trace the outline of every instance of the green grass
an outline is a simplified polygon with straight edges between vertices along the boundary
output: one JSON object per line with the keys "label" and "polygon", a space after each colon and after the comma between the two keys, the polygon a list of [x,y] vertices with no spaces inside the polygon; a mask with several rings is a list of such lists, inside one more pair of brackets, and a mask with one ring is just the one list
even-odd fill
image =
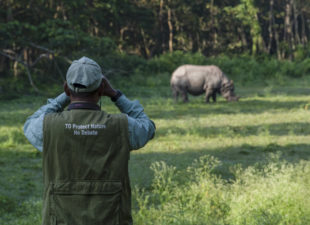
{"label": "green grass", "polygon": [[[190,103],[174,103],[171,98],[167,73],[156,77],[135,76],[118,82],[120,89],[131,99],[139,99],[148,115],[156,123],[157,129],[155,138],[139,151],[132,152],[130,162],[130,174],[133,191],[133,215],[135,224],[156,224],[160,225],[171,224],[195,225],[204,224],[227,224],[236,225],[240,224],[305,225],[310,223],[310,91],[308,80],[288,80],[280,85],[273,81],[264,81],[265,85],[252,83],[246,86],[236,83],[237,94],[242,97],[239,102],[229,103],[219,96],[216,104],[204,104],[204,96],[190,97]],[[24,122],[38,107],[46,102],[46,98],[26,96],[18,100],[0,101],[0,224],[26,224],[33,225],[40,224],[42,187],[41,154],[31,146],[23,136],[22,127]],[[103,99],[102,108],[111,113],[119,112],[109,99]]]}

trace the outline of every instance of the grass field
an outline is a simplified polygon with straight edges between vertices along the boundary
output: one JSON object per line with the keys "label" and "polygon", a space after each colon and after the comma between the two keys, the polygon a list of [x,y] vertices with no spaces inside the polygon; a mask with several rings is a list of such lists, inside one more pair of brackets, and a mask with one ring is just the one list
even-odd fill
{"label": "grass field", "polygon": [[[143,80],[136,79],[139,86],[132,86],[134,81],[120,83],[121,90],[131,99],[136,98],[140,100],[150,118],[156,123],[157,128],[156,137],[141,150],[132,152],[130,163],[130,174],[133,193],[133,217],[136,224],[156,224],[160,225],[171,224],[193,225],[226,224],[235,225],[242,224],[257,225],[269,224],[306,225],[310,223],[310,89],[308,80],[292,80],[280,86],[275,84],[258,85],[254,84],[246,85],[236,84],[237,94],[242,97],[239,102],[229,103],[219,96],[216,104],[203,104],[204,97],[190,97],[190,102],[186,104],[181,103],[175,104],[171,99],[169,86],[154,79],[146,80],[147,86],[142,86]],[[41,222],[42,192],[41,154],[31,146],[23,136],[22,127],[24,122],[38,107],[46,102],[46,98],[26,96],[16,100],[2,101],[0,107],[0,224],[35,225]],[[117,113],[117,108],[107,99],[103,99],[102,108],[111,113]]]}

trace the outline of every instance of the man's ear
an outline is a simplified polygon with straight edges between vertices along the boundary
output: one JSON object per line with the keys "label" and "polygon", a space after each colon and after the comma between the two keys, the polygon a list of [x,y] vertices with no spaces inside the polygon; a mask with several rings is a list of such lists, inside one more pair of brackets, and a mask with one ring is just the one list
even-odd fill
{"label": "man's ear", "polygon": [[69,88],[66,81],[65,83],[64,81],[64,91],[67,96],[70,96],[71,94]]}

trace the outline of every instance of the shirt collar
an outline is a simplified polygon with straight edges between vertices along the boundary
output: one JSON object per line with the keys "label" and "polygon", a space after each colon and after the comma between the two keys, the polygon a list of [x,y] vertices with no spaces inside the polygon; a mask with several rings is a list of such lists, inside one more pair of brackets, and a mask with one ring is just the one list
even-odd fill
{"label": "shirt collar", "polygon": [[101,109],[97,104],[90,102],[75,102],[71,103],[68,107],[68,109],[69,111],[75,109],[83,109],[98,110],[100,111]]}

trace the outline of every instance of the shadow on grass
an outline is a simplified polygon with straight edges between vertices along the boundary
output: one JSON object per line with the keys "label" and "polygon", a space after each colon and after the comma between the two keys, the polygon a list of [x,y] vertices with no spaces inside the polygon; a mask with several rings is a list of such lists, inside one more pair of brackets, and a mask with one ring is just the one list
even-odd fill
{"label": "shadow on grass", "polygon": [[33,151],[21,151],[16,148],[4,148],[0,147],[0,152],[0,212],[4,212],[8,213],[13,212],[20,206],[21,202],[31,199],[37,198],[41,198],[43,193],[42,184],[43,180],[42,175],[42,160],[41,153],[33,149]]}
{"label": "shadow on grass", "polygon": [[[305,86],[305,84],[300,85],[296,84],[289,86],[282,86],[276,83],[273,85],[258,85],[254,81],[254,83],[245,84],[241,85],[236,84],[236,90],[235,94],[240,97],[245,98],[256,96],[267,97],[280,95],[283,96],[305,96],[310,95],[310,88]],[[166,85],[162,84],[163,85],[145,86],[141,85],[133,87],[131,86],[123,87],[124,92],[128,97],[135,98],[140,98],[147,97],[148,99],[153,97],[169,99],[173,100],[173,95],[170,86],[169,82],[167,82]],[[188,95],[190,99],[195,99],[199,98],[204,99],[204,93],[198,97],[192,96],[193,95]],[[219,99],[223,99],[223,97],[218,94],[217,97]],[[181,100],[181,97],[178,98]]]}
{"label": "shadow on grass", "polygon": [[169,104],[165,107],[165,102],[160,102],[148,110],[148,114],[150,118],[156,119],[167,118],[167,119],[180,117],[184,116],[188,116],[197,117],[210,114],[236,114],[240,113],[253,114],[258,114],[266,112],[278,110],[279,111],[284,111],[296,109],[304,109],[306,105],[310,103],[307,101],[279,101],[253,100],[244,99],[238,102],[230,102],[220,101],[215,103],[211,103],[207,104],[203,102],[199,102],[179,103],[173,103]]}
{"label": "shadow on grass", "polygon": [[5,112],[1,111],[3,112],[0,112],[0,116],[1,126],[13,127],[22,126],[23,126],[25,122],[29,115],[25,114],[27,113],[19,112],[8,112],[10,111]]}
{"label": "shadow on grass", "polygon": [[156,131],[156,137],[166,136],[167,134],[188,135],[186,134],[193,135],[203,137],[207,137],[211,138],[220,136],[231,137],[243,137],[255,135],[267,135],[276,136],[295,135],[297,136],[310,135],[310,124],[306,122],[304,123],[297,122],[295,123],[285,123],[269,124],[271,123],[257,125],[253,126],[244,126],[246,125],[240,126],[210,126],[200,127],[198,126],[183,128],[175,126],[166,127],[164,128],[158,127]]}
{"label": "shadow on grass", "polygon": [[[279,86],[276,82],[274,85],[270,85],[266,84],[265,86],[257,85],[250,84],[249,86],[245,86],[238,88],[236,88],[237,92],[237,94],[245,97],[258,95],[263,97],[266,96],[276,95],[291,96],[301,96],[310,95],[310,88],[308,87],[303,87],[300,85],[283,86]],[[305,86],[305,83],[301,85]]]}

